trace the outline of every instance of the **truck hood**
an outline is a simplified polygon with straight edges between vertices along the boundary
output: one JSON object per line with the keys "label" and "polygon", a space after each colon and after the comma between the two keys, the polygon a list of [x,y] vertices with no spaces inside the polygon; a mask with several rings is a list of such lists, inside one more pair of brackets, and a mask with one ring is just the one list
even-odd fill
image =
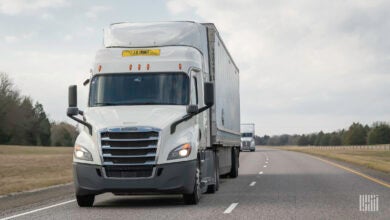
{"label": "truck hood", "polygon": [[243,137],[245,138],[241,137],[241,141],[251,141],[254,139],[251,137]]}
{"label": "truck hood", "polygon": [[107,128],[118,127],[123,127],[146,126],[162,129],[168,126],[173,122],[179,118],[183,117],[186,113],[186,106],[148,105],[149,106],[142,105],[144,106],[114,106],[94,107],[90,108],[85,111],[85,116],[88,122],[92,124],[94,130],[96,131]]}

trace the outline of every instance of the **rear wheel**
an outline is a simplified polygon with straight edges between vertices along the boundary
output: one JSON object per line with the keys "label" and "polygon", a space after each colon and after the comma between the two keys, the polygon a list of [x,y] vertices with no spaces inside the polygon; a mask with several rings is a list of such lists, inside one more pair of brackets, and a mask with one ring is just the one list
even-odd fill
{"label": "rear wheel", "polygon": [[230,177],[232,178],[236,178],[238,176],[239,160],[239,153],[236,148],[232,148],[232,153],[231,157],[232,163],[231,170],[229,174]]}
{"label": "rear wheel", "polygon": [[92,207],[94,202],[95,196],[96,195],[76,195],[77,202],[80,207]]}
{"label": "rear wheel", "polygon": [[199,162],[197,165],[195,177],[195,182],[193,192],[189,194],[183,194],[183,201],[184,199],[185,204],[190,205],[198,204],[200,199],[201,194],[200,183],[200,171]]}

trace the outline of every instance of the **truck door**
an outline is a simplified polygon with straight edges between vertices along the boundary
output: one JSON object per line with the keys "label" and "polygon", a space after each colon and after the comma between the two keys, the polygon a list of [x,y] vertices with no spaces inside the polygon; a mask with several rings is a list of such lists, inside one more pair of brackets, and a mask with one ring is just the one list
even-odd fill
{"label": "truck door", "polygon": [[[204,106],[203,93],[203,81],[201,73],[201,71],[196,70],[192,70],[191,73],[191,102],[198,105],[198,109]],[[199,128],[199,146],[204,149],[207,145],[207,120],[207,111],[201,113],[196,116],[196,121],[198,122]]]}

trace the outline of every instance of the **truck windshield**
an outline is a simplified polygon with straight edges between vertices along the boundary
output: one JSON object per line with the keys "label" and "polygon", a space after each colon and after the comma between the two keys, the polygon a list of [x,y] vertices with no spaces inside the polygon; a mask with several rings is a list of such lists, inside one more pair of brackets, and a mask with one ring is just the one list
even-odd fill
{"label": "truck windshield", "polygon": [[252,133],[241,133],[241,136],[244,137],[252,137]]}
{"label": "truck windshield", "polygon": [[187,105],[189,102],[189,77],[183,73],[140,73],[138,74],[115,74],[97,75],[91,80],[91,84],[89,102],[89,107],[101,106],[124,105]]}

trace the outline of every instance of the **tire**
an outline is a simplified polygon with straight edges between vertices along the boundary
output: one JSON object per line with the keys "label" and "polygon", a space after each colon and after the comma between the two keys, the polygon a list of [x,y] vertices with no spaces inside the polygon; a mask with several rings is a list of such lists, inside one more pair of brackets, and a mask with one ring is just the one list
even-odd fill
{"label": "tire", "polygon": [[233,148],[232,151],[232,162],[231,160],[232,164],[231,171],[230,170],[229,176],[232,178],[236,178],[238,175],[239,159],[238,155],[240,155],[237,152],[236,148]]}
{"label": "tire", "polygon": [[92,207],[95,199],[95,195],[86,195],[80,196],[82,195],[76,195],[77,202],[80,207]]}
{"label": "tire", "polygon": [[207,193],[211,193],[212,194],[216,192],[217,190],[218,192],[219,186],[219,167],[218,169],[219,165],[218,158],[216,153],[214,153],[214,159],[215,157],[214,161],[215,159],[214,168],[214,172],[215,184],[211,184],[208,186]]}
{"label": "tire", "polygon": [[183,199],[185,204],[190,205],[194,205],[198,204],[201,196],[200,181],[200,176],[201,178],[199,163],[197,165],[195,176],[195,182],[193,192],[189,194],[183,194]]}
{"label": "tire", "polygon": [[254,149],[249,150],[252,152],[253,152],[256,150]]}

